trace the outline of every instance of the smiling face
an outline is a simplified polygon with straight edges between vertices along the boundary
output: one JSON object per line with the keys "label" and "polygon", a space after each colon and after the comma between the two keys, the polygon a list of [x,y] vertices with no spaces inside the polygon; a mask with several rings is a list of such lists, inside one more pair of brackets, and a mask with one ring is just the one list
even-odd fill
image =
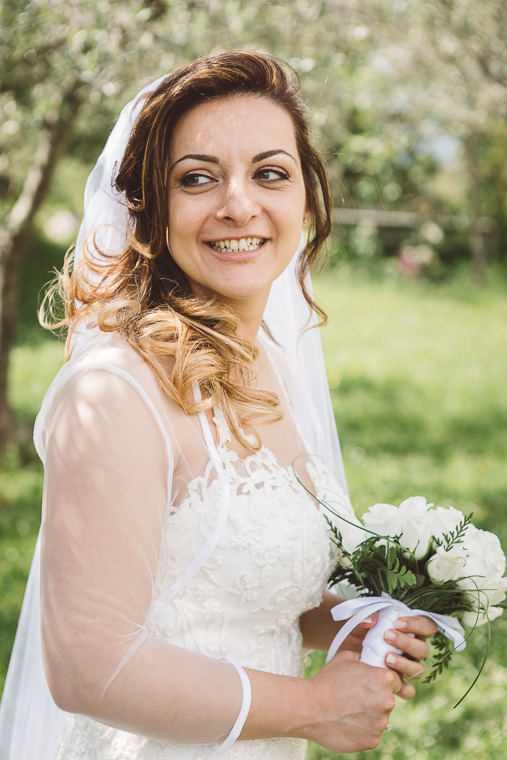
{"label": "smiling face", "polygon": [[239,96],[225,100],[215,100],[199,105],[184,117],[174,131],[170,153],[168,242],[172,257],[187,276],[194,293],[218,294],[233,307],[255,309],[261,316],[272,282],[287,266],[298,246],[305,213],[305,189],[292,120],[285,110],[273,103],[253,96]]}

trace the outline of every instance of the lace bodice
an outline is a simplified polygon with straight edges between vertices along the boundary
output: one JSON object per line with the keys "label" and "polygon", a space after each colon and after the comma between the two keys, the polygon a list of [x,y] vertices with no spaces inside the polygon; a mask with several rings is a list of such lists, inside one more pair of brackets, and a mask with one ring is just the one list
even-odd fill
{"label": "lace bodice", "polygon": [[[231,436],[220,409],[216,407],[213,418],[217,433],[217,450],[228,477],[230,490],[230,508],[226,525],[215,548],[205,563],[184,587],[148,621],[146,633],[150,636],[214,658],[232,657],[244,666],[283,675],[303,676],[304,654],[298,619],[302,613],[319,605],[332,564],[336,561],[334,546],[329,538],[326,521],[319,507],[298,480],[292,468],[281,466],[272,451],[264,445],[258,452],[242,459],[230,446]],[[156,599],[182,574],[196,556],[215,526],[222,497],[222,486],[210,460],[201,475],[189,480],[179,502],[171,504],[164,521],[154,594]],[[185,746],[157,741],[110,728],[84,716],[68,715],[59,745],[58,760],[201,760],[208,757],[204,746]],[[297,738],[237,742],[223,757],[227,760],[304,760],[307,743]],[[348,511],[348,499],[318,458],[306,465],[317,496],[325,500],[332,493]]]}
{"label": "lace bodice", "polygon": [[[216,409],[215,420],[219,434],[218,451],[230,479],[231,503],[227,525],[214,552],[206,563],[171,603],[161,610],[150,623],[153,634],[159,633],[169,640],[216,657],[228,655],[249,667],[292,675],[301,675],[300,637],[297,620],[303,612],[319,604],[333,557],[327,535],[325,520],[292,471],[281,467],[267,447],[243,460],[225,446],[231,438],[221,414]],[[187,497],[166,519],[156,591],[160,593],[182,573],[215,523],[221,497],[221,488],[218,480],[211,477],[212,466],[208,465],[205,475],[189,483]]]}

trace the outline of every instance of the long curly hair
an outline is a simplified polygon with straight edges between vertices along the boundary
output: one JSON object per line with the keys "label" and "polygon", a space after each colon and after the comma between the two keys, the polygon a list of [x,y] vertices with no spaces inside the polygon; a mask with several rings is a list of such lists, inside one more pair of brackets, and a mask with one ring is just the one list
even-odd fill
{"label": "long curly hair", "polygon": [[[325,313],[316,305],[304,282],[308,272],[317,262],[331,227],[331,194],[323,161],[310,141],[307,109],[301,97],[297,76],[274,57],[249,50],[232,50],[195,60],[172,71],[155,90],[144,96],[144,103],[133,129],[120,167],[114,182],[128,207],[129,221],[126,245],[119,256],[102,255],[95,237],[85,242],[76,262],[72,251],[68,252],[62,272],[46,295],[40,311],[40,323],[49,329],[68,328],[67,359],[73,330],[82,322],[97,324],[103,332],[118,332],[148,362],[164,391],[189,415],[208,410],[219,403],[233,436],[249,450],[257,450],[261,444],[252,423],[281,419],[277,395],[254,388],[254,364],[259,349],[237,335],[237,317],[218,297],[198,298],[191,292],[186,276],[174,261],[167,247],[168,209],[168,182],[167,171],[172,134],[184,116],[197,106],[213,99],[225,99],[240,95],[258,96],[283,108],[292,118],[305,186],[306,202],[312,222],[308,241],[298,263],[298,279],[307,304],[325,320]],[[64,302],[64,315],[58,318],[55,305]],[[201,401],[194,399],[194,383],[199,383]],[[247,440],[245,431],[253,432],[256,443]]]}

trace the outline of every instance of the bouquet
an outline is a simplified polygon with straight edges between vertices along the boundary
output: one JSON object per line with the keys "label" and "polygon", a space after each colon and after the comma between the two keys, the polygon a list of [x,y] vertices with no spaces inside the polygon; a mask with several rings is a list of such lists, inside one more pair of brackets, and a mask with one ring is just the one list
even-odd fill
{"label": "bouquet", "polygon": [[377,504],[369,508],[360,521],[355,517],[348,519],[323,502],[322,504],[336,520],[326,516],[338,551],[339,560],[329,579],[329,586],[345,582],[353,587],[359,597],[337,605],[332,611],[334,620],[347,620],[329,650],[328,659],[332,657],[351,630],[374,612],[379,612],[378,623],[367,632],[360,660],[384,668],[385,655],[390,651],[401,653],[385,641],[384,634],[400,616],[425,615],[437,622],[438,631],[433,640],[436,651],[431,671],[425,682],[434,680],[448,665],[454,651],[460,651],[466,647],[462,624],[471,629],[489,622],[502,614],[502,603],[507,592],[506,559],[497,536],[489,532],[477,529],[471,522],[472,516],[453,508],[432,507],[422,496],[407,498],[399,507],[388,504]]}

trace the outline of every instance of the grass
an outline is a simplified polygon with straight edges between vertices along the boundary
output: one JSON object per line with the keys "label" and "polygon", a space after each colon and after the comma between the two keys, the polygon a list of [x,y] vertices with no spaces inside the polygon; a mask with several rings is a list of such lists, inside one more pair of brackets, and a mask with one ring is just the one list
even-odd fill
{"label": "grass", "polygon": [[[422,282],[404,283],[392,278],[374,281],[342,267],[317,280],[315,292],[330,316],[330,326],[322,331],[328,372],[352,498],[358,512],[379,501],[397,503],[410,494],[421,494],[437,504],[450,505],[475,513],[475,523],[498,533],[507,549],[507,395],[504,390],[507,373],[507,299],[501,287],[494,283],[479,291],[459,280],[439,285]],[[477,630],[467,652],[455,656],[450,670],[435,684],[418,686],[418,696],[409,704],[400,701],[390,720],[396,730],[385,735],[378,750],[351,756],[357,760],[438,760],[499,760],[507,755],[507,721],[504,708],[507,679],[505,639],[506,622],[501,619],[492,625],[492,646],[486,669],[476,687],[456,711],[452,708],[474,679],[485,644],[485,630]],[[30,444],[12,444],[0,455],[0,681],[5,672],[39,521],[43,471]],[[44,391],[62,361],[62,348],[56,341],[35,337],[27,317],[22,335],[28,338],[14,351],[11,378],[11,399],[19,420],[32,423]],[[311,745],[307,760],[333,760],[338,756]],[[320,666],[323,657],[314,654],[310,670]]]}
{"label": "grass", "polygon": [[[474,512],[474,523],[499,534],[507,549],[507,397],[504,390],[507,371],[507,300],[502,289],[494,284],[480,291],[459,280],[438,286],[423,282],[407,283],[392,278],[374,282],[344,268],[316,282],[316,294],[328,312],[330,324],[322,333],[334,406],[353,503],[359,513],[377,501],[397,504],[409,495],[423,494],[431,502]],[[408,704],[399,700],[391,721],[396,730],[384,735],[379,749],[350,756],[356,760],[403,760],[414,757],[418,760],[499,760],[507,755],[507,722],[504,709],[507,681],[505,638],[507,621],[500,619],[492,625],[492,645],[486,669],[473,691],[455,711],[453,707],[474,679],[486,646],[486,631],[478,628],[466,652],[455,656],[450,669],[433,685],[418,685],[418,697]],[[311,745],[307,760],[331,760],[340,756]],[[322,666],[321,654],[312,656],[312,669]]]}
{"label": "grass", "polygon": [[[16,443],[12,442],[0,454],[0,692],[3,686],[22,599],[40,522],[43,475],[42,465],[31,442]],[[46,389],[63,362],[63,347],[55,340],[47,340],[31,346],[19,346],[13,351],[10,384],[11,402],[19,422],[25,425],[33,422]]]}

